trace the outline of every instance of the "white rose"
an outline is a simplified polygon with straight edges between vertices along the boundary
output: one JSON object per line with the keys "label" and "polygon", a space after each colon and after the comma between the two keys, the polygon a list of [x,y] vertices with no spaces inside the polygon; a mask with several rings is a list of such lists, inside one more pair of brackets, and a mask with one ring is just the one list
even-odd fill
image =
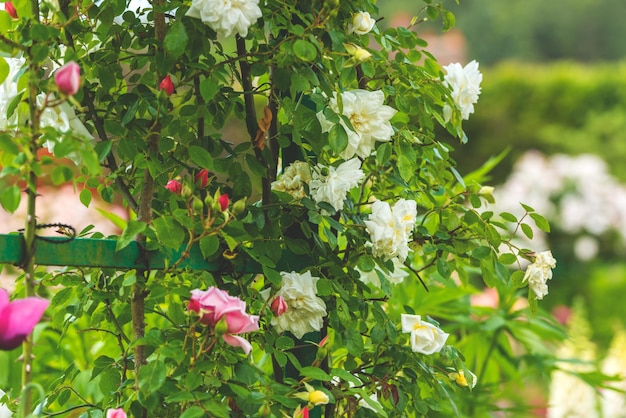
{"label": "white rose", "polygon": [[186,15],[192,17],[200,19],[206,24],[214,30],[225,37],[228,37],[234,34],[238,34],[243,37],[247,36],[249,27],[257,21],[262,15],[261,11],[258,5],[259,0],[192,0],[192,4]]}
{"label": "white rose", "polygon": [[411,238],[411,234],[415,224],[415,219],[417,215],[417,206],[415,201],[408,201],[404,199],[400,199],[392,209],[387,202],[377,201],[372,204],[372,213],[368,220],[364,222],[369,233],[373,248],[372,252],[374,256],[380,256],[387,260],[396,257],[403,263],[408,255],[409,249],[408,245]]}
{"label": "white rose", "polygon": [[332,205],[338,211],[343,209],[344,203],[348,192],[362,181],[365,175],[361,169],[361,162],[358,158],[354,158],[341,164],[337,167],[327,167],[318,164],[312,174],[312,179],[309,184],[309,189],[311,197],[317,202],[326,202]]}
{"label": "white rose", "polygon": [[300,161],[295,161],[287,167],[277,181],[272,182],[271,189],[291,194],[297,201],[307,196],[303,185],[310,183],[311,177],[311,171],[308,163]]}
{"label": "white rose", "polygon": [[368,12],[357,12],[353,17],[352,23],[349,27],[349,33],[354,33],[358,35],[364,35],[370,32],[373,28],[375,26],[376,20],[372,18]]}
{"label": "white rose", "polygon": [[[380,90],[372,92],[358,89],[341,93],[341,99],[343,106],[342,114],[349,119],[353,129],[350,129],[342,120],[340,123],[348,134],[348,145],[341,153],[341,157],[345,160],[351,159],[355,154],[362,158],[367,158],[371,153],[376,141],[383,142],[389,142],[394,132],[389,120],[398,112],[389,106],[384,105],[384,93]],[[326,120],[323,112],[319,112],[317,116],[320,122],[323,132],[327,132],[335,125]],[[337,94],[329,102],[330,107],[335,113],[339,113]]]}
{"label": "white rose", "polygon": [[449,335],[434,325],[421,320],[420,315],[401,314],[401,319],[402,331],[405,333],[410,333],[410,339],[412,351],[428,355],[438,352],[442,349]]}
{"label": "white rose", "polygon": [[316,295],[316,284],[319,278],[312,276],[310,272],[299,274],[295,272],[281,272],[282,280],[282,286],[275,296],[282,296],[284,300],[289,308],[280,316],[272,318],[271,324],[276,327],[279,332],[285,331],[289,331],[297,338],[302,338],[304,334],[314,331],[319,331],[323,325],[323,318],[327,315],[326,306],[323,300]]}
{"label": "white rose", "polygon": [[552,278],[552,269],[556,267],[556,261],[552,255],[551,251],[545,251],[537,254],[536,255],[534,263],[528,266],[523,279],[524,282],[528,282],[529,287],[533,290],[537,298],[541,300],[544,296],[548,294],[548,290],[547,281]]}
{"label": "white rose", "polygon": [[[478,101],[478,97],[481,91],[480,84],[482,81],[482,75],[478,69],[479,64],[474,60],[463,67],[458,63],[454,63],[443,67],[446,71],[444,78],[444,83],[450,88],[452,98],[457,107],[460,111],[463,119],[467,120],[470,114],[474,112],[474,104]],[[450,106],[446,105],[444,108],[444,117],[446,121],[450,120],[452,113]]]}

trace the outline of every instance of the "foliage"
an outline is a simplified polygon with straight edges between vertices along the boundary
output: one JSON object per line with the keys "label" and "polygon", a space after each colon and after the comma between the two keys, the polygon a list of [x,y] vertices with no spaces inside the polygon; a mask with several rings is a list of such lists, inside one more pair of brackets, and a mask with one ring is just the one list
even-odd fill
{"label": "foliage", "polygon": [[[534,258],[533,250],[517,247],[512,240],[515,233],[529,234],[529,222],[548,232],[547,221],[527,205],[521,217],[478,210],[492,197],[477,174],[462,176],[450,155],[454,148],[438,140],[436,125],[465,142],[458,104],[454,102],[437,60],[422,49],[425,43],[407,28],[374,29],[361,36],[348,30],[354,14],[366,11],[376,17],[378,8],[370,2],[286,2],[270,0],[260,6],[263,17],[250,27],[246,37],[222,38],[200,20],[186,15],[189,5],[178,1],[155,1],[148,9],[129,10],[123,1],[61,2],[59,11],[44,2],[37,11],[24,2],[15,2],[19,20],[1,13],[3,52],[14,56],[22,54],[27,63],[15,78],[19,92],[5,116],[26,115],[0,134],[3,164],[0,203],[11,212],[20,196],[16,184],[26,180],[28,201],[35,208],[37,178],[64,156],[79,162],[76,170],[55,167],[52,172],[81,188],[82,203],[89,204],[92,192],[108,201],[121,197],[132,213],[117,241],[117,251],[138,240],[147,252],[184,249],[166,270],[62,269],[53,273],[30,269],[28,259],[17,292],[29,295],[32,287],[51,300],[49,319],[36,333],[34,380],[45,388],[44,413],[80,412],[83,416],[102,416],[106,409],[122,407],[133,415],[166,417],[289,416],[304,404],[326,416],[487,416],[497,408],[501,379],[521,379],[537,365],[551,367],[553,355],[548,344],[564,337],[559,327],[537,309],[536,294],[525,289],[523,263]],[[302,195],[272,190],[278,171],[298,159],[308,166],[314,178],[331,179],[355,139],[371,139],[371,153],[357,153],[364,180],[356,187],[349,186],[338,210],[327,200]],[[272,298],[283,289],[285,272],[307,273],[326,309],[322,327],[300,339],[273,326]],[[244,336],[253,344],[250,357],[229,344],[232,325],[203,318],[216,312],[191,309],[191,291],[213,286],[227,293],[261,328]],[[412,331],[400,332],[401,314],[416,315],[451,334],[439,352],[428,356],[411,351]],[[45,94],[44,108],[70,103],[94,140],[41,123],[36,96]],[[82,69],[83,87],[73,99],[46,94],[56,90],[48,69],[74,60]],[[358,89],[376,92],[386,105],[365,99],[349,104],[370,111],[348,117],[342,93]],[[205,259],[221,263],[217,272],[183,269],[180,264],[197,245]],[[472,307],[469,296],[485,285],[497,289],[500,301],[491,308]],[[441,18],[445,30],[455,22],[451,13],[427,0],[418,17]],[[394,217],[389,224],[373,224],[375,201],[391,203]],[[411,252],[387,252],[386,245],[399,237]],[[390,228],[395,236],[372,243],[375,228]],[[406,283],[394,286],[390,278],[396,268],[407,271]],[[34,214],[30,213],[25,234],[27,249],[32,248]],[[515,309],[514,302],[527,293],[530,309]],[[377,275],[380,286],[363,283],[361,275]],[[19,393],[15,375],[9,375],[14,400]],[[306,308],[297,297],[286,311]],[[455,109],[449,120],[442,115],[445,106]],[[370,128],[369,119],[391,117]],[[53,156],[37,156],[45,144]],[[246,128],[225,130],[230,122]]]}

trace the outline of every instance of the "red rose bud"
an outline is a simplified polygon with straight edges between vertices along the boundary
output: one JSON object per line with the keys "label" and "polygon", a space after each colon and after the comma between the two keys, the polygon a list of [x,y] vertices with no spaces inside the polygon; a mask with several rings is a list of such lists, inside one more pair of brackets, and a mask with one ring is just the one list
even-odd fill
{"label": "red rose bud", "polygon": [[287,311],[288,307],[287,303],[286,302],[282,296],[277,296],[272,302],[270,306],[270,307],[272,311],[277,317],[282,315]]}
{"label": "red rose bud", "polygon": [[175,88],[170,76],[171,75],[167,75],[161,82],[159,86],[160,90],[164,90],[167,95],[167,96],[171,96],[174,92]]}
{"label": "red rose bud", "polygon": [[202,169],[195,175],[195,179],[196,185],[197,185],[202,188],[206,188],[208,184],[209,174],[207,169]]}
{"label": "red rose bud", "polygon": [[218,202],[222,211],[223,212],[227,210],[229,205],[229,198],[227,194],[223,194],[218,198]]}
{"label": "red rose bud", "polygon": [[169,180],[166,185],[165,188],[176,194],[181,194],[182,190],[182,184],[179,182],[175,180]]}
{"label": "red rose bud", "polygon": [[10,16],[12,18],[17,19],[18,17],[17,11],[12,3],[13,2],[5,2],[5,9]]}
{"label": "red rose bud", "polygon": [[72,61],[71,61],[55,71],[54,78],[55,82],[60,92],[69,96],[76,94],[80,86],[80,68],[78,64]]}

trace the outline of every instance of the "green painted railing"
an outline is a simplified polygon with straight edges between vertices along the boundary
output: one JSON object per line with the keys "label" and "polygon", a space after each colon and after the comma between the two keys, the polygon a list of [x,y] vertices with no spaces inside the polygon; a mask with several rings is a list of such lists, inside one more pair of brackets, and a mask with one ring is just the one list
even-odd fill
{"label": "green painted railing", "polygon": [[[160,270],[168,268],[182,258],[184,251],[184,247],[177,251],[143,251],[139,243],[132,242],[124,248],[116,252],[116,240],[108,239],[101,239],[79,238],[69,240],[63,237],[46,237],[45,241],[41,239],[36,240],[35,260],[37,265],[56,266],[91,267],[112,268],[121,270],[136,269],[145,269]],[[239,273],[262,273],[261,265],[243,253],[238,255],[235,264],[223,260],[210,262],[205,260],[198,245],[194,245],[177,267],[183,269],[205,270],[215,272],[222,272],[235,271]],[[24,240],[22,235],[16,234],[0,235],[0,263],[20,265],[24,258]],[[308,257],[285,251],[277,266],[282,271],[297,271],[312,264]]]}

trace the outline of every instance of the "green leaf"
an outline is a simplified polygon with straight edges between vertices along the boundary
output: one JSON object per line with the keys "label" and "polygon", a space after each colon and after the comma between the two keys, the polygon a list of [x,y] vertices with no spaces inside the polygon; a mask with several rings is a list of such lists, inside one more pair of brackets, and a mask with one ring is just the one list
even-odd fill
{"label": "green leaf", "polygon": [[206,416],[204,410],[198,406],[192,406],[192,407],[188,409],[181,415],[180,414],[180,418],[198,418]]}
{"label": "green leaf", "polygon": [[484,258],[490,255],[491,253],[491,248],[486,246],[479,246],[472,251],[472,257],[480,259]]}
{"label": "green leaf", "polygon": [[185,51],[187,44],[188,40],[188,36],[184,24],[180,21],[175,21],[170,27],[165,37],[164,41],[164,45],[166,52],[170,54],[175,58],[180,57]]}
{"label": "green leaf", "polygon": [[514,263],[517,262],[517,257],[515,254],[509,253],[504,253],[506,254],[501,254],[498,259],[501,263],[509,265]]}
{"label": "green leaf", "polygon": [[92,199],[92,195],[91,190],[87,188],[83,188],[80,193],[79,198],[81,202],[85,207],[89,207],[89,203],[90,204]]}
{"label": "green leaf", "polygon": [[8,64],[4,58],[0,56],[0,85],[5,81],[9,74],[10,70],[10,68]]}
{"label": "green leaf", "polygon": [[500,215],[502,219],[503,219],[509,222],[515,223],[518,221],[517,217],[512,214],[508,212],[502,212]]}
{"label": "green leaf", "polygon": [[364,348],[363,338],[357,329],[353,328],[348,328],[344,335],[346,346],[349,353],[356,357],[360,357],[363,352]]}
{"label": "green leaf", "polygon": [[317,56],[317,50],[315,46],[309,42],[302,39],[299,39],[294,42],[293,51],[296,57],[303,61],[312,62]]}
{"label": "green leaf", "polygon": [[119,251],[127,246],[135,240],[136,236],[146,230],[147,224],[143,222],[135,221],[132,220],[127,223],[126,227],[119,238],[116,244],[116,251]]}
{"label": "green leaf", "polygon": [[212,78],[206,78],[200,82],[200,92],[202,97],[204,101],[208,102],[214,98],[217,93],[220,89],[220,85],[215,82]]}
{"label": "green leaf", "polygon": [[524,235],[530,239],[532,239],[534,234],[532,229],[528,224],[524,223],[523,223],[520,225]]}
{"label": "green leaf", "polygon": [[[333,378],[321,369],[316,367],[307,366],[300,368],[299,373],[304,377],[308,377],[320,381],[331,381]],[[359,336],[360,338],[360,333]]]}
{"label": "green leaf", "polygon": [[5,189],[0,195],[0,203],[5,210],[11,214],[15,212],[19,205],[21,198],[21,192],[20,188],[16,185],[12,185]]}
{"label": "green leaf", "polygon": [[550,231],[550,226],[546,218],[541,215],[537,213],[530,213],[530,217],[534,220],[537,227],[541,230],[547,233],[551,232]]}
{"label": "green leaf", "polygon": [[165,382],[166,376],[166,370],[165,365],[162,361],[154,360],[141,367],[138,375],[139,387],[142,393],[149,395],[160,389]]}
{"label": "green leaf", "polygon": [[533,208],[523,203],[520,203],[522,207],[523,207],[525,211],[530,213],[536,211]]}
{"label": "green leaf", "polygon": [[159,240],[165,247],[177,250],[180,248],[185,237],[185,231],[173,217],[169,216],[162,216],[153,221],[153,225],[156,231]]}
{"label": "green leaf", "polygon": [[200,239],[199,243],[200,249],[202,253],[204,258],[209,258],[217,253],[220,247],[219,240],[217,236],[211,235],[212,236],[207,236]]}
{"label": "green leaf", "polygon": [[348,136],[344,128],[341,124],[335,124],[330,130],[328,135],[330,147],[338,154],[345,150],[348,144]]}
{"label": "green leaf", "polygon": [[213,159],[209,152],[205,149],[199,146],[194,145],[189,147],[189,156],[192,162],[198,166],[202,168],[213,169]]}

